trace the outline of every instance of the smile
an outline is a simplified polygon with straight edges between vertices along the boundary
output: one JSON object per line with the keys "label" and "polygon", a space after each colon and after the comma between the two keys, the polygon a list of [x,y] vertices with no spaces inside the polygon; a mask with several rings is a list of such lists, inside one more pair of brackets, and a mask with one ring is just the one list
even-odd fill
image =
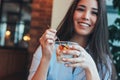
{"label": "smile", "polygon": [[82,22],[78,22],[79,25],[82,26],[86,27],[90,27],[90,24]]}

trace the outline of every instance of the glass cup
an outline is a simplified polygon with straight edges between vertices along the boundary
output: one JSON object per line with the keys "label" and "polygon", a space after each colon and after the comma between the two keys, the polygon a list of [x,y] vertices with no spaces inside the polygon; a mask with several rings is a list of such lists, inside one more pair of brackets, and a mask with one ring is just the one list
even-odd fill
{"label": "glass cup", "polygon": [[64,50],[68,50],[72,49],[68,46],[77,45],[77,43],[68,41],[56,41],[56,44],[58,44],[56,51],[56,57],[58,62],[63,63],[64,63],[62,60],[62,58],[72,58],[74,56],[70,54],[63,54],[62,51]]}

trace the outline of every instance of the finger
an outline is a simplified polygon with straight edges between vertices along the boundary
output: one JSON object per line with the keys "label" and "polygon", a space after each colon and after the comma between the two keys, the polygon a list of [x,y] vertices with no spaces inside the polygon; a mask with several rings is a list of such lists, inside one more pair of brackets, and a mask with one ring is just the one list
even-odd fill
{"label": "finger", "polygon": [[50,44],[54,44],[55,42],[55,40],[51,38],[47,38],[46,40],[45,38],[45,43]]}
{"label": "finger", "polygon": [[56,42],[50,39],[48,39],[47,38],[46,43],[50,44],[54,44],[52,43]]}
{"label": "finger", "polygon": [[[71,48],[79,51],[82,56],[88,55],[87,54],[87,53],[85,49],[79,45],[72,45]],[[79,55],[78,53],[77,57]]]}
{"label": "finger", "polygon": [[[49,32],[51,31],[47,29],[43,35],[41,36],[40,40],[46,41],[44,40],[50,37],[50,36],[55,36],[55,33]],[[55,37],[53,37],[53,38],[54,38]]]}
{"label": "finger", "polygon": [[80,51],[74,50],[63,50],[62,53],[65,54],[71,55],[78,56],[81,54]]}
{"label": "finger", "polygon": [[65,66],[70,67],[83,67],[83,63],[66,63]]}
{"label": "finger", "polygon": [[51,28],[46,30],[49,32],[50,30],[50,32],[55,33],[57,32],[56,29],[53,29]]}
{"label": "finger", "polygon": [[80,63],[85,61],[85,59],[81,57],[77,57],[79,58],[63,58],[62,60],[65,62],[76,63]]}
{"label": "finger", "polygon": [[84,51],[84,48],[79,45],[74,45],[70,46],[72,48],[70,49],[75,49],[79,51]]}
{"label": "finger", "polygon": [[57,32],[56,29],[50,28],[49,24],[48,26],[47,24],[48,29],[52,30],[53,31]]}
{"label": "finger", "polygon": [[48,39],[55,40],[54,36],[52,35],[46,34],[45,36],[45,40]]}
{"label": "finger", "polygon": [[56,32],[48,30],[47,29],[44,35],[50,35],[54,36],[55,39]]}

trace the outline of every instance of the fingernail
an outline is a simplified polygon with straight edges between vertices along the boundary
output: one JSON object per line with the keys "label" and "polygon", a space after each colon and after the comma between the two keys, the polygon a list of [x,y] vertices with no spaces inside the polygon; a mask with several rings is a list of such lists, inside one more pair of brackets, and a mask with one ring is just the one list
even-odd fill
{"label": "fingernail", "polygon": [[64,61],[67,59],[63,58],[61,59]]}
{"label": "fingernail", "polygon": [[69,48],[72,48],[72,45],[69,45]]}
{"label": "fingernail", "polygon": [[64,51],[63,49],[63,53],[66,53],[65,49]]}

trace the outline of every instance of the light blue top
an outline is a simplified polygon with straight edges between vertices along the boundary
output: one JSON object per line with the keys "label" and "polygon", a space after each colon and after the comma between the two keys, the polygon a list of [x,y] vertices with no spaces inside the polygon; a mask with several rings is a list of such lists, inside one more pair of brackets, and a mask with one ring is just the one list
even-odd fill
{"label": "light blue top", "polygon": [[[71,72],[74,70],[70,67],[66,67],[63,63],[58,63],[56,59],[56,50],[54,50],[54,52],[52,58],[50,62],[50,64],[47,76],[47,80],[86,80],[86,78],[84,70],[82,68],[78,67],[75,68],[74,72]],[[35,72],[40,62],[41,56],[42,58],[41,46],[39,46],[34,55],[33,58],[31,66],[29,72],[28,80],[32,80],[31,79]],[[108,70],[106,74],[104,74],[105,78],[104,80],[110,80],[109,74],[110,76],[112,72],[111,71],[112,71],[111,68],[111,63],[109,58],[108,60],[107,60],[109,65],[110,65],[110,73]],[[106,70],[104,66],[103,67],[105,73],[106,71]],[[100,77],[101,76],[101,72],[99,72]]]}

